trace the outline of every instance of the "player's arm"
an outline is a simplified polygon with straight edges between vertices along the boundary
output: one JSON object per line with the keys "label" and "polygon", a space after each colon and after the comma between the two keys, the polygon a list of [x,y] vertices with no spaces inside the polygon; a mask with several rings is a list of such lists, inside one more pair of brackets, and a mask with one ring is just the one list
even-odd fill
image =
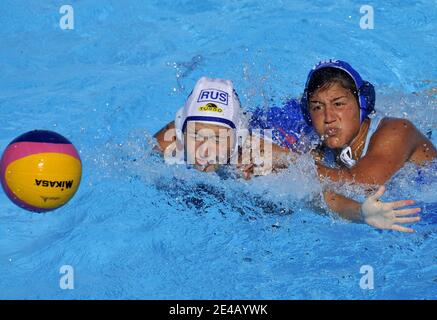
{"label": "player's arm", "polygon": [[174,121],[171,121],[156,133],[154,136],[158,144],[155,146],[155,150],[162,152],[164,152],[167,147],[176,140],[175,127]]}

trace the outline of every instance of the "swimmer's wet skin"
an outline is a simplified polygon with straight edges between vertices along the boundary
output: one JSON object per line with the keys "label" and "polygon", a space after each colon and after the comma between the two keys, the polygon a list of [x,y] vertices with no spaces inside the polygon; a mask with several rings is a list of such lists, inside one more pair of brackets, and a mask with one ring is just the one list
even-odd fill
{"label": "swimmer's wet skin", "polygon": [[[363,81],[359,73],[344,61],[331,61],[321,62],[309,72],[302,101],[302,110],[309,125],[313,126],[322,142],[315,155],[316,163],[319,176],[334,181],[346,181],[363,184],[376,185],[384,185],[407,161],[423,165],[437,157],[436,147],[407,119],[368,117],[374,111],[375,97],[374,88],[369,82]],[[375,195],[369,197],[362,206],[357,202],[337,194],[332,190],[325,190],[324,195],[328,206],[342,216],[352,220],[359,221],[363,219],[366,223],[382,229],[391,229],[406,232],[412,232],[412,228],[405,228],[397,224],[417,222],[420,217],[404,217],[419,212],[420,208],[396,210],[401,207],[414,204],[411,200],[383,204],[378,201],[385,189],[381,186]],[[370,203],[375,206],[369,213],[369,217],[362,213]],[[331,164],[335,164],[341,168],[333,168]]]}

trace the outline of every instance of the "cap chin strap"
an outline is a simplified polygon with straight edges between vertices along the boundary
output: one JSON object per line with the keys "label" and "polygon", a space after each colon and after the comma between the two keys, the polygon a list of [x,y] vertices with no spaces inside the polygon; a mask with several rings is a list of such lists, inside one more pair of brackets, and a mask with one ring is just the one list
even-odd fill
{"label": "cap chin strap", "polygon": [[183,142],[182,124],[183,126],[182,120],[182,116],[183,108],[180,108],[177,112],[175,118],[175,126],[176,136],[179,141],[179,142],[183,144],[184,140]]}
{"label": "cap chin strap", "polygon": [[352,168],[356,164],[356,160],[354,160],[352,154],[352,150],[350,146],[348,146],[342,150],[339,156],[339,157],[343,164],[345,164],[348,168]]}
{"label": "cap chin strap", "polygon": [[[343,148],[339,156],[339,158],[343,164],[344,164],[349,168],[354,167],[358,160],[354,160],[353,156],[354,152],[358,159],[362,153],[362,147],[366,145],[366,140],[369,133],[370,120],[365,118],[361,125],[358,133],[354,139],[350,143],[348,146]],[[352,151],[352,147],[354,147],[354,151]]]}

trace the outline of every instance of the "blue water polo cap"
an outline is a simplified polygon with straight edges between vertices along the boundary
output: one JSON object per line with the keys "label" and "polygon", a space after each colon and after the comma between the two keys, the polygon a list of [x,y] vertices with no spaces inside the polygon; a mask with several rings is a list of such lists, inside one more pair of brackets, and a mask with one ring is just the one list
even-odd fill
{"label": "blue water polo cap", "polygon": [[307,79],[304,93],[302,97],[301,104],[302,112],[306,122],[310,125],[312,124],[308,108],[308,86],[315,72],[324,68],[334,68],[339,69],[347,73],[353,80],[356,86],[360,112],[360,124],[364,121],[368,115],[374,111],[375,103],[375,93],[374,86],[369,82],[363,80],[359,73],[346,62],[339,60],[320,61],[309,73]]}

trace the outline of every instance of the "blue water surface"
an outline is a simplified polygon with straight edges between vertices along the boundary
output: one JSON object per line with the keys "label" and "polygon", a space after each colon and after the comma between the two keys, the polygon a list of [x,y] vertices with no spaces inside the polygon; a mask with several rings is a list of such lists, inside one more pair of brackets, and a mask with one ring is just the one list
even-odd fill
{"label": "blue water surface", "polygon": [[[318,60],[333,58],[346,60],[376,86],[378,113],[408,118],[437,144],[436,86],[437,1],[368,1],[374,8],[374,30],[362,30],[360,26],[362,1],[267,1],[193,0],[69,1],[74,9],[74,30],[62,30],[59,25],[61,1],[26,1],[4,0],[0,2],[0,147],[2,151],[17,135],[33,129],[53,130],[65,136],[75,144],[83,160],[83,177],[80,189],[71,202],[56,211],[45,214],[30,213],[13,205],[4,194],[0,193],[0,298],[5,299],[233,299],[437,299],[437,173],[435,169],[426,169],[419,185],[414,165],[405,166],[390,182],[384,200],[415,199],[423,210],[423,221],[415,225],[416,233],[408,234],[376,230],[366,225],[349,223],[329,214],[321,215],[320,187],[311,160],[304,156],[284,172],[247,181],[220,178],[216,175],[200,173],[181,166],[168,166],[152,152],[153,134],[171,120],[198,78],[203,75],[233,79],[245,110],[274,105],[301,94],[308,71]],[[65,264],[74,268],[74,290],[62,290],[60,269]],[[360,268],[365,265],[372,266],[374,273],[374,289],[362,289]]]}

